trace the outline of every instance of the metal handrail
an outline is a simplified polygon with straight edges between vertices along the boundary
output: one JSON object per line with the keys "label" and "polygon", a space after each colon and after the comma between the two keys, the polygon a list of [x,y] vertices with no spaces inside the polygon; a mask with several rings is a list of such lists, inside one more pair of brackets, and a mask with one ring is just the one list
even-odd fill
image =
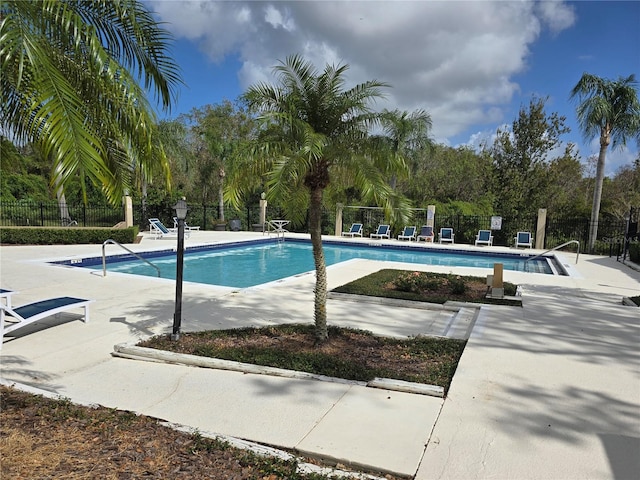
{"label": "metal handrail", "polygon": [[103,242],[102,247],[102,255],[103,273],[103,277],[106,276],[106,259],[105,248],[107,244],[112,244],[120,246],[122,248],[139,259],[150,265],[151,267],[155,268],[159,277],[161,277],[161,273],[159,267],[158,267],[131,250],[124,246],[118,242],[112,239],[108,239]]}
{"label": "metal handrail", "polygon": [[573,243],[577,244],[576,264],[578,263],[578,259],[580,250],[580,242],[576,240],[571,240],[553,248],[546,251],[542,253],[526,259],[525,264],[529,261],[540,257],[546,254],[547,253],[557,250],[563,247]]}

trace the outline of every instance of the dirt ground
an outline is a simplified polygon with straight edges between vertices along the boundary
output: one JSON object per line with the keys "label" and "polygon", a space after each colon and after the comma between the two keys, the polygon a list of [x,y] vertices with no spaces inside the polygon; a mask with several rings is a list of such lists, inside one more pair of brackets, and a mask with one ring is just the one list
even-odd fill
{"label": "dirt ground", "polygon": [[295,463],[271,459],[233,448],[222,442],[204,438],[198,435],[180,432],[163,425],[155,419],[113,409],[77,406],[67,401],[57,401],[0,386],[0,479],[28,480],[62,479],[71,480],[198,479],[240,480],[318,479],[327,477],[311,474],[297,474]]}

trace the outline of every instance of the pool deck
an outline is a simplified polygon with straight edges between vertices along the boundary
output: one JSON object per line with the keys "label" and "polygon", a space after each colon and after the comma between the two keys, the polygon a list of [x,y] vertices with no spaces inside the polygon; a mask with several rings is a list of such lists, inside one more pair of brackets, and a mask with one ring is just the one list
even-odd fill
{"label": "pool deck", "polygon": [[[6,339],[0,353],[2,382],[62,395],[72,400],[130,410],[210,433],[281,448],[288,448],[349,464],[419,479],[635,479],[640,468],[640,308],[622,306],[622,298],[640,294],[640,272],[611,258],[581,254],[577,265],[574,254],[558,254],[573,275],[567,277],[504,271],[505,280],[522,285],[523,307],[483,306],[467,319],[469,340],[446,399],[354,384],[254,374],[127,359],[113,356],[114,345],[133,344],[139,339],[170,331],[174,311],[175,281],[125,275],[45,264],[44,260],[101,256],[100,245],[66,246],[1,246],[0,251],[0,287],[18,292],[12,298],[14,306],[59,295],[91,299],[90,320],[86,325],[70,314],[18,332],[15,338]],[[182,331],[313,321],[313,273],[261,287],[239,289],[184,283]],[[329,324],[358,327],[386,335],[447,334],[461,329],[451,328],[452,312],[441,308],[428,310],[328,299]],[[327,268],[330,289],[384,267],[480,275],[491,273],[490,269],[423,266],[357,260]],[[193,232],[186,245],[264,238],[260,232]],[[147,235],[140,244],[126,246],[136,251],[172,248],[176,239],[155,240]],[[107,254],[123,253],[116,246],[108,245]],[[448,249],[453,247],[421,244],[421,248]],[[482,247],[494,251],[515,251],[506,247]],[[397,244],[397,240],[375,242]],[[474,248],[455,244],[453,248]]]}

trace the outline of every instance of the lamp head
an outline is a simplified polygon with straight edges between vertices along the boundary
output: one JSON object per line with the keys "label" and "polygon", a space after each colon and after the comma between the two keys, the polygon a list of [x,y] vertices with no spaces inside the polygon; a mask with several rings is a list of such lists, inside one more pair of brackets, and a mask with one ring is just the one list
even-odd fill
{"label": "lamp head", "polygon": [[178,200],[176,204],[173,208],[175,209],[176,213],[176,217],[180,220],[184,220],[186,217],[188,209],[186,200],[183,198]]}

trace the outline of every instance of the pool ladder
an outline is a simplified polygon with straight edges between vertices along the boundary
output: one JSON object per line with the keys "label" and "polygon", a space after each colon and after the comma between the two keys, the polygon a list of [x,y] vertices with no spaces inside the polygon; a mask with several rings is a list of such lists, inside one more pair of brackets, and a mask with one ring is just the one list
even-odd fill
{"label": "pool ladder", "polygon": [[563,247],[573,243],[577,244],[577,248],[576,259],[575,263],[577,264],[580,250],[580,242],[576,240],[571,240],[553,248],[546,251],[542,253],[526,259],[525,264],[531,260],[533,260],[542,256],[546,254],[547,253],[557,250]]}
{"label": "pool ladder", "polygon": [[129,249],[118,242],[112,239],[108,239],[102,243],[102,257],[103,273],[103,277],[106,276],[106,259],[105,248],[107,244],[112,244],[117,245],[128,252],[149,265],[154,268],[157,272],[158,277],[162,277],[161,276],[160,268],[153,264],[138,254]]}

